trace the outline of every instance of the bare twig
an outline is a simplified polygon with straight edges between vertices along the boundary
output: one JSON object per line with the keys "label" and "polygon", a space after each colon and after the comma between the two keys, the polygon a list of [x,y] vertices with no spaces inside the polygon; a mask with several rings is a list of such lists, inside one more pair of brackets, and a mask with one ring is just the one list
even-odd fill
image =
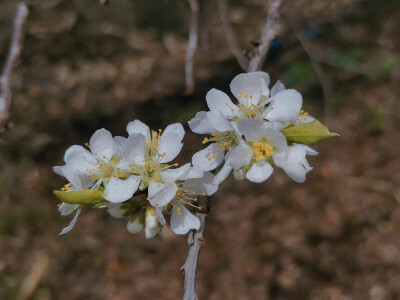
{"label": "bare twig", "polygon": [[191,94],[194,89],[193,66],[193,61],[195,52],[197,47],[198,33],[198,14],[199,8],[197,0],[189,0],[190,7],[191,11],[190,21],[189,36],[188,44],[186,54],[185,77],[186,83],[186,94]]}
{"label": "bare twig", "polygon": [[263,32],[261,36],[260,43],[254,46],[255,47],[248,52],[250,55],[249,60],[249,65],[247,69],[248,72],[252,72],[260,70],[267,54],[271,43],[275,39],[279,32],[280,18],[280,12],[285,0],[270,0],[270,5],[268,14],[267,18],[267,22],[264,28]]}
{"label": "bare twig", "polygon": [[233,54],[237,60],[240,66],[243,70],[246,70],[248,66],[248,62],[242,51],[241,51],[234,34],[230,24],[229,17],[227,0],[219,0],[218,7],[219,11],[219,15],[223,30],[229,46]]}
{"label": "bare twig", "polygon": [[189,233],[188,240],[189,250],[187,258],[184,264],[181,269],[185,276],[184,287],[184,300],[197,300],[198,298],[196,294],[195,285],[197,263],[199,254],[200,248],[205,242],[203,235],[205,223],[206,218],[208,210],[209,197],[202,197],[202,196],[198,198],[199,204],[201,203],[203,208],[204,212],[200,211],[196,211],[195,214],[199,219],[201,224],[199,229]]}
{"label": "bare twig", "polygon": [[295,24],[291,23],[291,26],[297,38],[301,44],[311,61],[312,65],[317,77],[322,89],[324,97],[324,113],[325,117],[328,117],[330,112],[330,104],[332,96],[332,90],[333,88],[330,80],[324,71],[319,61],[316,57],[320,56],[317,51],[307,37],[296,29],[297,27]]}
{"label": "bare twig", "polygon": [[21,2],[18,6],[14,20],[13,32],[9,51],[6,62],[0,77],[0,130],[4,130],[4,128],[8,120],[9,116],[9,111],[11,104],[11,96],[12,92],[11,85],[11,80],[14,69],[19,59],[23,45],[25,23],[29,14],[29,8],[25,2]]}
{"label": "bare twig", "polygon": [[40,282],[49,264],[49,256],[45,253],[40,253],[33,263],[30,271],[28,275],[24,280],[17,296],[17,299],[21,300],[25,300],[30,298]]}

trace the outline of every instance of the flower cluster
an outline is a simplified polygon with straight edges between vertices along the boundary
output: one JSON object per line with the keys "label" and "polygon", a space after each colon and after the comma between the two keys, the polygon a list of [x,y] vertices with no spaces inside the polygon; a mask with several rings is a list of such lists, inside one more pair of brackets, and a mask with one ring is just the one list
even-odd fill
{"label": "flower cluster", "polygon": [[198,229],[200,225],[198,218],[193,215],[187,207],[191,206],[201,210],[202,208],[196,204],[199,196],[209,196],[217,190],[218,186],[213,183],[214,175],[195,168],[189,163],[179,167],[177,163],[170,164],[182,150],[182,140],[185,133],[181,124],[171,124],[164,131],[160,130],[151,132],[148,126],[137,119],[127,125],[128,137],[112,136],[110,132],[104,129],[97,130],[85,146],[74,145],[68,148],[64,156],[65,165],[53,167],[56,173],[65,177],[70,182],[55,193],[63,202],[59,209],[62,215],[68,215],[75,211],[75,216],[69,226],[64,229],[61,234],[68,232],[73,228],[83,205],[88,205],[92,207],[107,207],[110,214],[115,217],[120,218],[125,217],[129,219],[127,227],[130,232],[135,233],[145,230],[146,237],[152,237],[159,232],[166,221],[162,213],[168,211],[172,212],[171,221],[171,229],[178,234],[185,234],[191,229]]}
{"label": "flower cluster", "polygon": [[[193,155],[192,162],[179,167],[177,163],[171,163],[181,151],[185,132],[182,125],[178,123],[167,126],[165,130],[151,131],[147,125],[138,120],[131,122],[127,125],[128,137],[114,136],[105,129],[97,130],[85,146],[74,145],[68,148],[64,156],[65,165],[54,167],[54,171],[69,181],[61,190],[53,192],[63,202],[59,209],[62,215],[68,215],[75,212],[73,220],[60,234],[66,233],[74,227],[83,206],[106,208],[114,218],[127,218],[127,230],[132,233],[144,231],[147,238],[155,237],[166,223],[165,213],[171,214],[170,227],[176,234],[185,234],[192,229],[199,229],[200,220],[192,213],[193,209],[202,210],[198,198],[209,196],[216,192],[220,183],[233,171],[235,179],[246,179],[257,183],[265,181],[273,172],[273,165],[284,170],[288,176],[297,182],[304,182],[308,172],[312,169],[308,163],[305,155],[317,155],[315,151],[308,146],[326,138],[336,135],[302,110],[302,95],[293,89],[286,89],[279,80],[269,91],[269,76],[264,71],[237,75],[230,84],[232,94],[236,97],[238,104],[234,104],[228,95],[215,89],[210,90],[206,96],[207,104],[210,110],[198,112],[188,123],[193,132],[208,135],[202,142],[209,146]],[[224,162],[223,166],[215,176],[211,172]]]}
{"label": "flower cluster", "polygon": [[273,172],[272,164],[283,169],[290,178],[297,182],[304,182],[307,174],[312,168],[308,163],[305,155],[317,155],[316,151],[307,146],[325,138],[335,135],[324,126],[302,110],[302,95],[294,89],[285,89],[284,85],[279,81],[269,90],[269,75],[263,71],[237,75],[231,83],[229,88],[239,103],[235,105],[227,94],[215,89],[210,90],[206,96],[207,104],[210,110],[198,112],[194,118],[188,123],[193,132],[201,134],[206,134],[210,136],[203,139],[203,144],[209,143],[206,148],[194,154],[192,160],[193,166],[204,171],[211,171],[224,164],[216,176],[214,183],[218,184],[228,177],[232,170],[236,179],[247,179],[253,182],[260,183],[269,178]]}

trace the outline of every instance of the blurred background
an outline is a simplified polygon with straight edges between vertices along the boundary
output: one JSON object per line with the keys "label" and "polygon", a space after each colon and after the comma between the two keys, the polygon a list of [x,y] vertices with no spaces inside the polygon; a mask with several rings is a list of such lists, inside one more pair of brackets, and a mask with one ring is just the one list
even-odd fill
{"label": "blurred background", "polygon": [[[111,0],[108,6],[101,6],[98,1],[60,0],[36,1],[28,19],[24,48],[14,76],[11,116],[13,127],[0,136],[0,299],[61,299],[180,299],[183,291],[183,277],[179,270],[187,256],[187,237],[174,235],[167,227],[156,239],[146,240],[142,234],[132,235],[127,232],[125,222],[118,222],[101,209],[85,210],[74,229],[64,237],[57,234],[70,222],[71,217],[61,217],[57,209],[58,199],[51,193],[65,184],[65,180],[52,172],[52,166],[63,164],[63,153],[71,144],[85,144],[96,129],[106,128],[116,135],[126,135],[125,127],[130,120],[139,119],[157,129],[174,122],[182,122],[188,130],[187,122],[197,111],[206,109],[205,93],[213,87],[228,93],[230,80],[241,71],[228,46],[221,24],[216,1],[200,1],[199,43],[194,62],[195,88],[193,94],[185,95],[184,71],[190,11],[188,2],[179,0]],[[263,69],[270,74],[272,84],[279,80],[303,93],[304,109],[342,136],[318,143],[314,148],[321,153],[308,159],[313,168],[304,184],[296,184],[278,169],[266,183],[238,182],[231,178],[223,184],[213,199],[205,230],[206,244],[201,248],[197,283],[199,299],[400,299],[400,134],[399,102],[400,86],[400,3],[396,0],[299,0],[287,2],[282,15],[282,32],[272,45]],[[228,2],[230,22],[241,49],[244,53],[258,42],[268,11],[268,2],[263,0],[232,0]],[[0,66],[6,60],[17,0],[1,0],[0,5]],[[184,140],[185,146],[178,162],[190,161],[192,153],[201,149],[201,137],[188,131]]]}

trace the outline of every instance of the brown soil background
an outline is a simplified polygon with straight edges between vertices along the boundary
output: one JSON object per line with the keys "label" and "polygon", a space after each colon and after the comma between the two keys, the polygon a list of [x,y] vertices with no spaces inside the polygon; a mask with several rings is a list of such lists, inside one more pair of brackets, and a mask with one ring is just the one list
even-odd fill
{"label": "brown soil background", "polygon": [[[222,31],[215,1],[201,1],[200,43],[195,62],[196,89],[192,96],[184,96],[184,58],[186,46],[189,10],[187,2],[178,0],[130,1],[111,0],[109,6],[103,7],[96,1],[65,1],[45,0],[37,2],[29,18],[23,53],[14,77],[11,119],[14,126],[0,137],[0,299],[15,299],[33,266],[45,265],[45,269],[30,299],[180,299],[183,291],[183,277],[179,270],[187,255],[186,237],[173,235],[167,228],[155,239],[147,240],[141,235],[131,235],[102,209],[86,210],[71,233],[61,237],[57,235],[71,218],[59,216],[52,189],[59,189],[66,181],[53,173],[51,167],[62,164],[63,154],[68,145],[85,143],[96,129],[107,128],[115,135],[124,135],[127,122],[138,118],[155,128],[163,128],[172,121],[186,123],[198,110],[205,109],[205,93],[214,86],[228,93],[230,79],[241,72],[228,47]],[[278,170],[265,184],[238,182],[231,178],[221,186],[213,200],[205,231],[206,243],[201,250],[198,271],[198,292],[201,299],[400,299],[400,136],[399,101],[400,61],[399,50],[400,6],[398,1],[316,0],[300,0],[287,4],[282,34],[271,50],[263,69],[271,75],[272,83],[279,79],[304,94],[304,108],[342,136],[322,142],[315,147],[321,154],[308,160],[314,168],[303,185],[295,183]],[[259,38],[268,10],[267,2],[260,0],[229,1],[232,25],[241,47],[245,51]],[[0,4],[0,63],[4,62],[7,53],[16,1],[2,0]],[[325,97],[309,56],[296,38],[293,28],[300,34],[307,34],[314,49],[310,54],[323,70],[323,82],[329,86]],[[181,162],[187,161],[201,146],[201,137],[187,132]]]}

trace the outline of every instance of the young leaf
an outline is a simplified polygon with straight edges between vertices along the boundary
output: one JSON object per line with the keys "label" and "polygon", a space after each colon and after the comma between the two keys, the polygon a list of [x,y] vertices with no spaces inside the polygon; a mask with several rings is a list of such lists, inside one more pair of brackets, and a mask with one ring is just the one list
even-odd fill
{"label": "young leaf", "polygon": [[329,129],[317,120],[309,123],[305,123],[297,126],[294,125],[290,126],[290,125],[282,130],[282,132],[286,137],[288,142],[298,143],[307,145],[311,145],[316,143],[327,138],[335,136],[339,136],[339,134],[330,132]]}
{"label": "young leaf", "polygon": [[62,191],[56,190],[52,192],[63,202],[71,204],[77,204],[94,205],[94,206],[106,201],[103,199],[103,191],[93,190],[71,191]]}

